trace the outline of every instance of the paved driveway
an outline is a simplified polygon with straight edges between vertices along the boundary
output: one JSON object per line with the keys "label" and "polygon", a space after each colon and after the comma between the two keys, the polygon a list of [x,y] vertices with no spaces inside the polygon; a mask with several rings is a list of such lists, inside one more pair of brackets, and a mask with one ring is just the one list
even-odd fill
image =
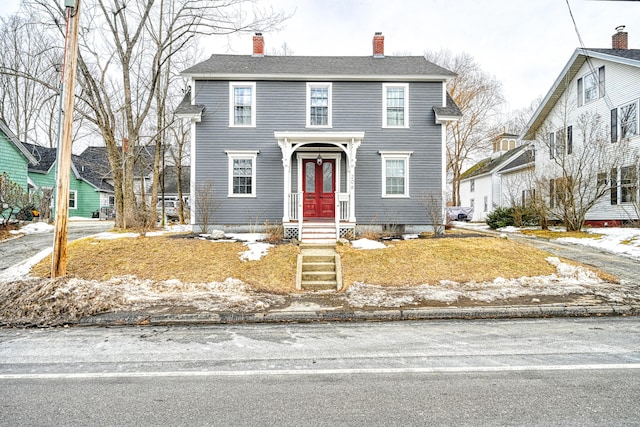
{"label": "paved driveway", "polygon": [[[30,258],[45,249],[53,246],[53,231],[50,232],[30,234],[17,238],[0,242],[0,272],[21,262]],[[92,235],[112,229],[114,225],[113,221],[70,221],[68,224],[68,237],[69,241]]]}
{"label": "paved driveway", "polygon": [[509,234],[509,239],[521,242],[551,253],[559,257],[575,261],[601,270],[618,278],[629,285],[640,286],[640,263],[635,259],[595,248],[566,242],[560,242],[514,234]]}

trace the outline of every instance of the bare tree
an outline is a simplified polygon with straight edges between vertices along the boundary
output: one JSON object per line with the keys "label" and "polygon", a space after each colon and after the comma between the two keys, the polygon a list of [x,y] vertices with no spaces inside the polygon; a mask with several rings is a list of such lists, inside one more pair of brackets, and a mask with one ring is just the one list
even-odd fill
{"label": "bare tree", "polygon": [[562,222],[568,231],[581,230],[584,225],[587,213],[602,199],[612,191],[618,174],[612,176],[611,171],[617,171],[629,149],[628,143],[624,140],[612,144],[608,138],[607,125],[601,116],[593,111],[587,111],[577,116],[570,125],[568,119],[571,113],[566,101],[560,100],[563,104],[556,115],[539,131],[537,140],[542,147],[538,156],[546,155],[550,159],[536,164],[536,177],[539,193],[537,206],[540,210],[539,214]]}
{"label": "bare tree", "polygon": [[[258,8],[254,0],[97,0],[85,6],[84,21],[78,58],[80,91],[76,92],[80,102],[78,110],[99,132],[105,143],[113,175],[116,210],[116,226],[124,228],[139,226],[141,216],[136,214],[139,208],[134,189],[134,165],[136,148],[158,139],[158,135],[164,128],[157,116],[162,115],[162,102],[157,103],[158,87],[163,88],[164,76],[173,56],[199,36],[228,34],[246,31],[267,30],[275,28],[285,17],[282,13]],[[25,0],[34,18],[53,23],[62,31],[63,13],[62,6],[47,0]],[[156,123],[156,133],[146,136],[144,130],[149,127],[149,121]]]}
{"label": "bare tree", "polygon": [[454,205],[460,205],[460,177],[466,162],[483,153],[488,151],[491,138],[495,133],[495,119],[503,102],[501,83],[493,77],[484,72],[472,56],[466,53],[454,55],[449,50],[442,50],[438,52],[429,52],[425,54],[426,59],[452,71],[458,75],[447,84],[447,90],[462,112],[461,120],[447,123],[447,169],[452,181],[452,201]]}
{"label": "bare tree", "polygon": [[57,71],[61,66],[61,49],[48,33],[35,30],[35,25],[20,15],[16,14],[0,19],[0,32],[4,35],[0,40],[0,109],[0,114],[15,133],[20,140],[42,145],[54,146],[57,140],[58,116],[58,87],[59,75]]}

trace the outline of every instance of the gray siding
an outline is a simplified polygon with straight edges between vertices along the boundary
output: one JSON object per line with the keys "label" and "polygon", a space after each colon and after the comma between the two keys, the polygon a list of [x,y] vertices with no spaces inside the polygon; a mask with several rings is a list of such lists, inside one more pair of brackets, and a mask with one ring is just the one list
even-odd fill
{"label": "gray siding", "polygon": [[[306,82],[256,81],[256,128],[229,128],[229,83],[225,81],[195,81],[195,104],[206,105],[196,132],[197,157],[194,161],[196,168],[196,197],[206,185],[213,184],[214,200],[211,205],[215,210],[211,224],[260,224],[265,221],[280,222],[283,215],[283,173],[281,151],[273,135],[273,131],[298,131],[319,130],[306,128]],[[440,195],[442,187],[441,125],[436,125],[433,107],[442,105],[442,82],[410,83],[409,129],[382,129],[382,82],[332,82],[332,128],[325,131],[365,131],[365,137],[357,153],[356,174],[356,217],[359,224],[428,224],[420,197],[429,194]],[[228,198],[228,158],[224,150],[259,150],[257,161],[257,198]],[[394,199],[382,198],[381,159],[379,150],[413,151],[410,161],[410,198]],[[346,155],[341,160],[341,191],[346,191]],[[297,191],[297,174],[295,152],[292,159],[292,190]]]}

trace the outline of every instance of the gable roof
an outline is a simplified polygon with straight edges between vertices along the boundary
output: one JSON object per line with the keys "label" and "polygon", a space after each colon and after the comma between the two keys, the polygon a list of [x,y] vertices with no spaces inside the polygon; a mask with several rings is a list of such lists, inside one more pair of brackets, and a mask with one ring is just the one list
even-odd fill
{"label": "gable roof", "polygon": [[487,174],[490,174],[501,169],[510,169],[525,165],[533,161],[533,154],[531,150],[526,149],[530,146],[527,144],[523,144],[506,152],[498,157],[489,157],[482,160],[460,175],[460,180],[464,180]]}
{"label": "gable roof", "polygon": [[371,56],[272,56],[226,55],[213,54],[210,58],[183,71],[182,75],[203,79],[259,79],[313,80],[371,80],[440,81],[455,77],[454,73],[428,61],[422,56],[388,56],[379,58]]}
{"label": "gable roof", "polygon": [[577,48],[530,120],[521,136],[522,140],[534,140],[535,134],[555,105],[567,88],[567,82],[572,82],[574,78],[583,65],[591,58],[594,58],[616,63],[628,65],[640,68],[640,49],[595,49],[591,48],[587,49]]}
{"label": "gable roof", "polygon": [[[81,158],[80,156],[72,155],[71,164],[71,168],[76,178],[84,181],[99,191],[109,192],[113,192],[113,187],[104,180],[111,175],[102,175],[99,171],[99,165]],[[29,167],[29,172],[45,174],[50,172],[57,159],[57,149],[24,143],[25,147],[38,159],[38,164]]]}
{"label": "gable roof", "polygon": [[5,134],[7,138],[16,148],[19,153],[24,157],[25,157],[29,164],[36,165],[38,161],[29,151],[24,144],[20,142],[16,135],[12,132],[2,118],[0,118],[0,131]]}

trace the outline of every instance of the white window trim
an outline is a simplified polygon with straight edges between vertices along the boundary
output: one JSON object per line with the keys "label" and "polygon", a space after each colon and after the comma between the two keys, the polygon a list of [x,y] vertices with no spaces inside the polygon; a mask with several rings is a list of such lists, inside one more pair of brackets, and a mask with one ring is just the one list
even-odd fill
{"label": "white window trim", "polygon": [[[581,92],[582,100],[582,106],[589,104],[596,101],[600,98],[600,90],[598,68],[594,71],[590,71],[586,73],[581,77],[582,81],[582,94]],[[587,79],[592,76],[593,76],[595,80],[596,94],[595,98],[588,101],[586,95],[587,91],[587,87],[586,85]]]}
{"label": "white window trim", "polygon": [[[228,197],[239,198],[256,198],[256,188],[257,184],[256,179],[257,173],[257,156],[260,151],[242,151],[229,150],[225,151],[228,157]],[[233,160],[252,160],[252,192],[249,194],[237,194],[233,193]]]}
{"label": "white window trim", "polygon": [[[306,85],[306,128],[332,128],[332,82],[308,82]],[[327,125],[312,125],[310,120],[311,108],[311,101],[310,97],[312,88],[328,88],[328,116]]]}
{"label": "white window trim", "polygon": [[[246,128],[256,128],[256,82],[229,82],[229,127]],[[251,98],[251,125],[239,125],[234,123],[234,89],[243,87],[250,87],[252,95]]]}
{"label": "white window trim", "polygon": [[[382,128],[409,128],[409,83],[382,83]],[[400,87],[404,89],[405,96],[404,117],[404,126],[392,126],[387,124],[387,89],[393,87]]]}
{"label": "white window trim", "polygon": [[[71,209],[75,210],[78,209],[78,194],[77,190],[69,190],[69,207],[70,211]],[[75,195],[74,196],[73,198],[74,202],[74,206],[72,207],[70,202],[71,200],[71,194]]]}
{"label": "white window trim", "polygon": [[[634,138],[640,135],[640,120],[639,122],[640,107],[638,104],[638,99],[630,102],[625,103],[618,107],[617,118],[617,123],[618,141],[622,140]],[[632,135],[628,135],[622,136],[622,131],[623,125],[622,120],[623,116],[622,111],[623,108],[631,106],[632,105],[636,105],[636,118],[635,116],[636,133]]]}
{"label": "white window trim", "polygon": [[[409,159],[413,152],[414,151],[378,151],[381,156],[382,176],[381,184],[382,182],[381,195],[382,198],[410,198],[409,182],[410,172],[410,164]],[[404,160],[405,164],[405,178],[404,194],[386,194],[386,160]]]}

